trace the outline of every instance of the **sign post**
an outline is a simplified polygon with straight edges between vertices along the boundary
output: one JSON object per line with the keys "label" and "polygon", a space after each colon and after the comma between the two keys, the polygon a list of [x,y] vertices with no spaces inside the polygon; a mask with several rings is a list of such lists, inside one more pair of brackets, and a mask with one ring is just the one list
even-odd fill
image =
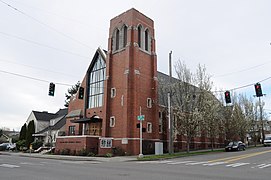
{"label": "sign post", "polygon": [[139,158],[142,158],[143,157],[142,148],[142,121],[144,120],[145,116],[143,115],[141,115],[141,105],[140,108],[140,114],[137,118],[140,122],[140,151]]}

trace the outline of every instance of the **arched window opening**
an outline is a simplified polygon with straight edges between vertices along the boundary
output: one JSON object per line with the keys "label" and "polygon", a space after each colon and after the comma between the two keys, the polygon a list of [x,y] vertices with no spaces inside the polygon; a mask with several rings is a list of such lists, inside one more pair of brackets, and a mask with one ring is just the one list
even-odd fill
{"label": "arched window opening", "polygon": [[138,46],[141,47],[141,29],[142,29],[140,25],[138,28]]}
{"label": "arched window opening", "polygon": [[127,43],[127,26],[124,26],[123,31],[123,48],[125,48]]}
{"label": "arched window opening", "polygon": [[149,33],[147,29],[145,32],[145,50],[148,51],[149,49]]}
{"label": "arched window opening", "polygon": [[118,28],[116,31],[116,48],[114,49],[118,50],[119,48],[119,33],[120,35]]}

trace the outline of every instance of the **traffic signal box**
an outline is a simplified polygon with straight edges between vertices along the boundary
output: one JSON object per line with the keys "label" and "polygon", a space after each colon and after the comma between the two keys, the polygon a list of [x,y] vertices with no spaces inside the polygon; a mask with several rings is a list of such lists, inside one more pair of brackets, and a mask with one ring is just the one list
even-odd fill
{"label": "traffic signal box", "polygon": [[226,104],[231,103],[231,100],[230,93],[231,92],[227,91],[225,93],[225,98]]}
{"label": "traffic signal box", "polygon": [[83,87],[79,87],[79,93],[78,97],[79,99],[83,99],[84,97],[84,88]]}
{"label": "traffic signal box", "polygon": [[55,88],[55,84],[54,83],[50,83],[49,86],[49,91],[48,95],[50,96],[54,96]]}
{"label": "traffic signal box", "polygon": [[254,85],[255,87],[256,96],[259,97],[263,96],[262,92],[261,85],[260,83],[257,83]]}

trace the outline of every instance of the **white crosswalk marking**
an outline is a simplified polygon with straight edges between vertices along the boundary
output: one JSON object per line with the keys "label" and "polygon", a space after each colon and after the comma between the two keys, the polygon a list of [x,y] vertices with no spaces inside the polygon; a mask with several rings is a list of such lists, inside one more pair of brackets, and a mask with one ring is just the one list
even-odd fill
{"label": "white crosswalk marking", "polygon": [[20,166],[9,164],[0,164],[0,167],[12,168],[16,168],[20,167]]}
{"label": "white crosswalk marking", "polygon": [[194,161],[183,161],[179,162],[175,162],[167,163],[170,165],[185,164],[188,163],[196,162]]}
{"label": "white crosswalk marking", "polygon": [[141,161],[143,162],[139,162],[137,163],[144,164],[165,164],[173,162],[174,161]]}
{"label": "white crosswalk marking", "polygon": [[43,166],[45,164],[38,163],[34,163],[26,162],[22,162],[19,164],[26,165],[39,166]]}
{"label": "white crosswalk marking", "polygon": [[251,167],[252,168],[258,168],[262,166],[265,166],[267,164],[259,164],[259,165]]}
{"label": "white crosswalk marking", "polygon": [[251,163],[236,163],[232,164],[226,165],[226,167],[235,167],[233,168],[238,167],[250,164]]}
{"label": "white crosswalk marking", "polygon": [[213,162],[215,163],[210,163],[202,164],[205,166],[213,166],[218,165],[225,164],[225,162]]}
{"label": "white crosswalk marking", "polygon": [[[145,164],[159,164],[176,165],[183,165],[187,166],[200,165],[208,167],[222,165],[225,167],[237,168],[243,166],[250,165],[251,163],[240,162],[238,163],[233,163],[229,164],[228,162],[222,161],[217,162],[199,161],[171,161],[164,160],[160,161],[144,161],[138,162],[136,163]],[[255,168],[262,169],[270,167],[271,169],[271,163],[259,164],[258,165],[254,163],[254,164],[255,165],[250,168]]]}
{"label": "white crosswalk marking", "polygon": [[268,167],[270,167],[271,165],[271,164],[265,164],[259,167],[261,169]]}
{"label": "white crosswalk marking", "polygon": [[194,165],[205,164],[209,162],[194,162],[185,164],[186,165]]}

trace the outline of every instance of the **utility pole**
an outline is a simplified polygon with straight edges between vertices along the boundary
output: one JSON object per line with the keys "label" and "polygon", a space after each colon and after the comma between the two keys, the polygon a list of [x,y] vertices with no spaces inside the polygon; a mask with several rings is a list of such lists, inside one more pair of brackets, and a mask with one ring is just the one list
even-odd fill
{"label": "utility pole", "polygon": [[168,95],[168,115],[169,113],[168,118],[168,127],[169,141],[168,146],[169,154],[172,154],[173,152],[173,129],[172,131],[173,125],[172,116],[171,101],[171,97],[172,93],[171,95],[172,88],[171,90],[172,78],[172,66],[171,59],[172,51],[170,51],[169,56],[169,69],[170,83]]}

